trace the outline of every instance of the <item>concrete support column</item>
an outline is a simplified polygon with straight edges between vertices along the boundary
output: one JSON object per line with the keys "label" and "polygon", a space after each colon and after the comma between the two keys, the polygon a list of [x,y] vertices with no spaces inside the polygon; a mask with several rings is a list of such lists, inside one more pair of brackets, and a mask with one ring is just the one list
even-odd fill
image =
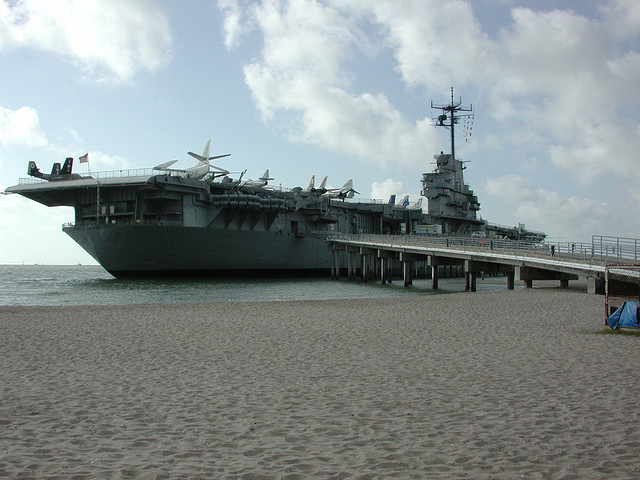
{"label": "concrete support column", "polygon": [[356,280],[358,272],[357,273],[358,267],[358,257],[356,252],[350,252],[352,259],[352,280]]}
{"label": "concrete support column", "polygon": [[362,271],[362,278],[365,283],[368,281],[369,272],[368,263],[368,255],[361,255],[361,259],[362,265],[361,269]]}
{"label": "concrete support column", "polygon": [[370,278],[370,273],[371,269],[370,264],[370,256],[365,254],[363,255],[362,256],[362,277],[364,282],[368,282]]}
{"label": "concrete support column", "polygon": [[432,287],[433,291],[438,289],[439,271],[439,266],[437,265],[433,265],[431,266],[432,272]]}
{"label": "concrete support column", "polygon": [[412,276],[413,262],[411,261],[403,261],[402,263],[403,267],[403,271],[404,285],[406,287],[412,285]]}
{"label": "concrete support column", "polygon": [[342,252],[338,251],[339,250],[334,250],[334,255],[335,255],[334,259],[335,275],[336,280],[337,279],[341,278],[340,277],[341,270]]}
{"label": "concrete support column", "polygon": [[366,275],[365,282],[376,279],[375,278],[375,272],[376,266],[375,257],[369,254],[363,255],[364,259],[365,257],[366,267]]}
{"label": "concrete support column", "polygon": [[600,278],[590,277],[587,280],[587,292],[590,294],[596,294],[605,295],[605,280]]}
{"label": "concrete support column", "polygon": [[360,253],[362,257],[362,271],[363,281],[366,282],[375,278],[376,263],[377,255],[377,249],[368,248],[364,247],[360,247]]}
{"label": "concrete support column", "polygon": [[515,267],[517,279],[524,281],[526,288],[532,288],[533,284],[532,285],[533,280],[561,280],[561,285],[565,286],[565,281],[568,288],[568,280],[574,280],[578,278],[578,275],[565,273],[557,271],[541,269],[539,268],[522,266],[522,267]]}
{"label": "concrete support column", "polygon": [[468,277],[468,281],[469,287],[468,291],[475,292],[477,291],[477,286],[476,282],[477,278],[477,272],[471,271],[466,274]]}
{"label": "concrete support column", "polygon": [[424,257],[414,254],[410,253],[400,252],[399,258],[402,263],[403,274],[404,284],[405,287],[412,285],[413,275],[415,267],[416,262]]}
{"label": "concrete support column", "polygon": [[481,273],[484,279],[484,274],[507,273],[507,289],[514,289],[514,269],[510,266],[502,265],[490,262],[469,260],[465,260],[464,265],[465,277],[466,281],[465,288],[468,291],[477,292],[477,275]]}
{"label": "concrete support column", "polygon": [[507,289],[510,290],[514,290],[515,286],[515,272],[513,271],[507,273]]}
{"label": "concrete support column", "polygon": [[[331,279],[335,279],[339,278],[339,276],[336,272],[336,268],[337,260],[336,262],[337,253],[335,249],[331,249],[330,257],[331,261],[331,266],[330,264],[331,272]],[[338,266],[338,270],[339,272],[339,268]]]}
{"label": "concrete support column", "polygon": [[383,250],[378,250],[377,255],[379,259],[380,273],[380,279],[382,284],[388,283],[392,283],[392,276],[393,258],[396,254],[394,252]]}
{"label": "concrete support column", "polygon": [[380,277],[381,283],[382,285],[386,284],[387,278],[387,271],[388,269],[387,264],[387,260],[389,260],[385,257],[382,257],[378,260],[380,260],[380,268],[381,272]]}
{"label": "concrete support column", "polygon": [[347,254],[348,281],[352,281],[356,279],[357,269],[357,261],[356,252],[348,249]]}
{"label": "concrete support column", "polygon": [[438,289],[439,271],[439,261],[438,257],[434,256],[428,256],[428,263],[431,267],[431,271],[432,287],[433,291]]}

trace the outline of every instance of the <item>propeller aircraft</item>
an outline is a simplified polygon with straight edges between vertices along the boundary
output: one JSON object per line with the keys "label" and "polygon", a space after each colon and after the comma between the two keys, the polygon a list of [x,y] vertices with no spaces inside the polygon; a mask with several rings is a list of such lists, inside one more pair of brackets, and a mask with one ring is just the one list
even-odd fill
{"label": "propeller aircraft", "polygon": [[58,162],[54,163],[52,169],[51,174],[42,173],[38,168],[35,161],[29,161],[28,168],[28,175],[50,181],[55,181],[77,179],[83,178],[81,175],[72,173],[73,163],[73,157],[67,157],[63,166]]}

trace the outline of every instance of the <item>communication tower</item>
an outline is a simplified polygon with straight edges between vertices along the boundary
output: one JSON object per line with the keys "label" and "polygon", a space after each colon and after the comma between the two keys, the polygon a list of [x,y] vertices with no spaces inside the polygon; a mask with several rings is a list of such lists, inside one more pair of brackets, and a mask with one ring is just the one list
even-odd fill
{"label": "communication tower", "polygon": [[435,104],[431,100],[431,108],[439,110],[443,112],[437,117],[435,125],[441,127],[445,127],[450,129],[451,145],[451,154],[453,159],[455,159],[455,127],[460,121],[460,119],[473,119],[473,113],[461,114],[457,112],[473,112],[473,105],[463,106],[460,98],[458,102],[454,102],[454,88],[451,86],[451,102],[446,105]]}

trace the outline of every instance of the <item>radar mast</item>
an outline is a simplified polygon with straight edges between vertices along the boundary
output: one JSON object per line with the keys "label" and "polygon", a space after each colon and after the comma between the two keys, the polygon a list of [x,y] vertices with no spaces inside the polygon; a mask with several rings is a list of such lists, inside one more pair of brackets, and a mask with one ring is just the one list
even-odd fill
{"label": "radar mast", "polygon": [[461,97],[458,102],[454,102],[454,88],[451,86],[451,101],[448,105],[442,104],[435,104],[431,100],[431,108],[441,110],[442,114],[439,115],[436,120],[435,126],[445,127],[450,129],[451,145],[451,154],[453,159],[455,159],[455,125],[459,123],[460,118],[473,118],[473,113],[459,115],[458,112],[472,112],[473,108],[472,105],[464,106],[463,107]]}

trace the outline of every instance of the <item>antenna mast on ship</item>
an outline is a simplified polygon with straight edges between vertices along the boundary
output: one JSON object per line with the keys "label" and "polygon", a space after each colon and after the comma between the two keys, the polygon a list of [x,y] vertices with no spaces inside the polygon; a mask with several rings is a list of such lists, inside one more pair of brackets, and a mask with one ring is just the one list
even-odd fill
{"label": "antenna mast on ship", "polygon": [[467,114],[459,115],[458,112],[473,112],[473,105],[463,106],[460,98],[458,102],[454,102],[454,88],[451,86],[451,102],[447,105],[442,105],[434,104],[431,100],[431,108],[441,110],[442,114],[438,116],[435,125],[436,126],[446,127],[450,129],[451,143],[451,154],[453,159],[455,159],[455,125],[459,123],[459,118],[472,118],[473,114]]}

